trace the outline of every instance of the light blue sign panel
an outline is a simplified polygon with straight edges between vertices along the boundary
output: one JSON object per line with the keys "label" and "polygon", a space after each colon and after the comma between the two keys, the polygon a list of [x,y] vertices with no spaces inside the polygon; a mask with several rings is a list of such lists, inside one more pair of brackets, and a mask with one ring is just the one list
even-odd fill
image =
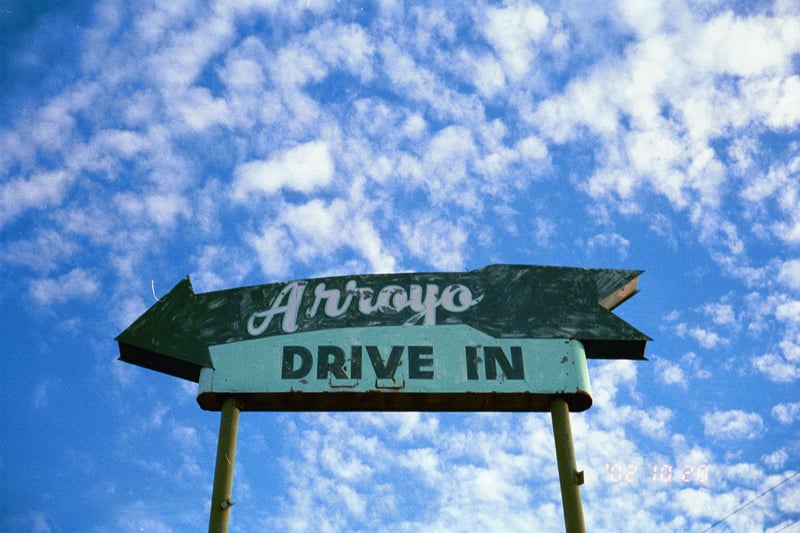
{"label": "light blue sign panel", "polygon": [[592,403],[584,348],[580,341],[559,339],[521,339],[495,338],[463,324],[429,327],[389,326],[344,328],[259,338],[209,347],[213,368],[203,368],[200,373],[198,401],[203,408],[217,410],[226,395],[235,395],[243,410],[313,410],[532,411],[548,411],[552,396],[566,397],[572,411],[586,410]]}

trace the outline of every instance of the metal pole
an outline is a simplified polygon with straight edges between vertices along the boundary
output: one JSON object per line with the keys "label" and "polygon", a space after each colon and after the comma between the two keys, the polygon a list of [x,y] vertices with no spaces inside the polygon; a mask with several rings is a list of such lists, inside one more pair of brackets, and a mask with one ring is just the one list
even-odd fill
{"label": "metal pole", "polygon": [[232,489],[238,427],[239,409],[235,398],[229,397],[224,400],[222,407],[212,496],[209,529],[209,533],[227,533],[230,515],[230,508],[233,504],[232,497]]}
{"label": "metal pole", "polygon": [[568,404],[563,398],[554,398],[551,402],[550,407],[554,436],[565,524],[567,533],[585,533],[585,528],[580,491],[580,485],[584,483],[583,472],[577,470],[573,443]]}

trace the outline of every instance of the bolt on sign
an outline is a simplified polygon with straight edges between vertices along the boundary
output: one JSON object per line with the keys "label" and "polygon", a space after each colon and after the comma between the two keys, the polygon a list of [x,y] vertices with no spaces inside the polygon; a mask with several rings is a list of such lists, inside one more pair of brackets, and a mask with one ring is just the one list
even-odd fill
{"label": "bolt on sign", "polygon": [[493,265],[465,273],[417,273],[334,277],[295,281],[195,294],[188,276],[117,337],[121,360],[199,383],[198,403],[206,410],[220,410],[225,397],[235,396],[241,410],[296,411],[410,410],[427,411],[548,411],[551,397],[565,398],[571,411],[582,411],[592,406],[586,358],[643,359],[647,336],[610,312],[633,294],[641,271],[510,265]]}

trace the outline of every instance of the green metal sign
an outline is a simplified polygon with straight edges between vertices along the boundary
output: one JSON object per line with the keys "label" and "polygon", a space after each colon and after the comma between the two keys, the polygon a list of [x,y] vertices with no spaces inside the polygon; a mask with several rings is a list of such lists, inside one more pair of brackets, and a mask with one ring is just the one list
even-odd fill
{"label": "green metal sign", "polygon": [[574,411],[591,406],[585,358],[643,359],[647,337],[609,311],[635,293],[639,271],[508,265],[494,265],[470,272],[350,276],[304,280],[195,294],[187,277],[117,337],[121,360],[200,383],[199,404],[206,409],[220,409],[223,397],[234,395],[247,410],[548,410],[548,397],[564,394]]}

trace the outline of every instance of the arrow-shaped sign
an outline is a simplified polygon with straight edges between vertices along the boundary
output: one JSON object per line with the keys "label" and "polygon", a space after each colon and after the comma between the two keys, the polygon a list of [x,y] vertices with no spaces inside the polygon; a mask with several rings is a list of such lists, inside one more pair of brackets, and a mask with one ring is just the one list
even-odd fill
{"label": "arrow-shaped sign", "polygon": [[380,326],[434,327],[440,325],[464,324],[496,338],[545,339],[573,339],[582,341],[588,358],[644,359],[645,342],[650,338],[609,311],[635,293],[640,271],[511,265],[492,265],[478,270],[461,273],[419,273],[349,276],[294,281],[195,294],[188,276],[117,337],[121,360],[157,371],[197,382],[202,368],[214,368],[208,347],[267,337],[329,329]]}

